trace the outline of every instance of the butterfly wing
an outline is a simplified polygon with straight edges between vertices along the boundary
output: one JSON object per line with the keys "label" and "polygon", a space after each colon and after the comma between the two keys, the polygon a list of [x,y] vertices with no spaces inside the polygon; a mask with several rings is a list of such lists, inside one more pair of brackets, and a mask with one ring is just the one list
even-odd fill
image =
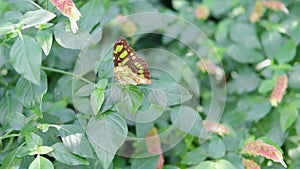
{"label": "butterfly wing", "polygon": [[[124,67],[128,67],[132,72],[133,73],[129,73],[131,77],[132,78],[136,80],[137,84],[141,83],[146,84],[150,84],[151,82],[150,77],[150,73],[148,69],[148,65],[145,61],[144,59],[140,58],[134,50],[134,49],[130,47],[130,46],[124,38],[119,38],[115,44],[114,46],[113,53],[114,66],[115,68],[119,66]],[[147,80],[142,80],[144,78]]]}

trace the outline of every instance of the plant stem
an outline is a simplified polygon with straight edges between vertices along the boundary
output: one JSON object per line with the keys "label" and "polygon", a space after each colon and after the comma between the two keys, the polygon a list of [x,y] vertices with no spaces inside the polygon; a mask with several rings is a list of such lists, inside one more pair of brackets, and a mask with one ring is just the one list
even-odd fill
{"label": "plant stem", "polygon": [[91,81],[79,75],[73,74],[73,73],[61,70],[47,67],[42,66],[43,71],[44,70],[58,73],[71,76],[75,78],[78,78],[83,81],[89,84],[96,84]]}
{"label": "plant stem", "polygon": [[11,135],[7,135],[0,137],[0,140],[7,139],[7,138],[16,137],[20,136],[20,134],[9,134]]}
{"label": "plant stem", "polygon": [[5,79],[4,79],[2,75],[0,75],[0,84],[4,85],[6,88],[8,85],[8,84]]}

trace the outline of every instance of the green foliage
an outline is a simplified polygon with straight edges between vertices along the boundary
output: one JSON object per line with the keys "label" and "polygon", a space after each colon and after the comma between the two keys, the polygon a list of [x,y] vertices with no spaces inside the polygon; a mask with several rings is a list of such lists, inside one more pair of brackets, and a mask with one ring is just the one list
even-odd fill
{"label": "green foliage", "polygon": [[[279,163],[269,163],[266,158],[249,156],[241,153],[246,140],[253,140],[257,138],[274,147],[283,155],[283,161],[292,169],[299,168],[300,124],[299,110],[300,106],[300,59],[299,50],[300,38],[299,1],[287,0],[278,3],[282,5],[268,7],[265,3],[270,1],[212,0],[195,1],[159,0],[112,0],[73,1],[81,14],[81,18],[77,21],[65,11],[60,11],[50,0],[26,1],[12,1],[0,0],[0,169],[16,168],[43,169],[62,168],[66,169],[77,168],[95,169],[100,168],[155,168],[176,169],[180,168],[231,169],[243,168],[242,158],[254,160],[262,168],[282,168]],[[143,59],[148,63],[152,85],[121,85],[114,77],[114,70],[112,49],[118,37],[124,37]],[[79,28],[77,34],[71,31],[72,22],[76,22]],[[287,81],[277,81],[278,76],[286,75]],[[218,126],[206,126],[205,121],[212,122]],[[254,7],[261,4],[262,12]],[[257,17],[253,22],[253,13]]]}

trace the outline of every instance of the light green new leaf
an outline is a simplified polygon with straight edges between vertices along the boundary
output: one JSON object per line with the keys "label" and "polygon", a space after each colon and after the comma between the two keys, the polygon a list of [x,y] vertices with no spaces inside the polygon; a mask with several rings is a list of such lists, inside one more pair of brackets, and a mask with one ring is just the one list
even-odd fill
{"label": "light green new leaf", "polygon": [[51,161],[46,158],[39,155],[31,162],[31,163],[29,167],[29,169],[54,169],[54,167]]}
{"label": "light green new leaf", "polygon": [[41,47],[39,45],[35,40],[35,39],[29,36],[25,35],[22,36],[24,37],[18,37],[11,48],[10,55],[11,62],[16,71],[29,81],[37,85],[39,85],[40,81],[40,74],[42,55]]}
{"label": "light green new leaf", "polygon": [[42,118],[42,111],[41,107],[42,99],[47,90],[47,78],[45,73],[42,73],[41,76],[41,80],[40,85],[36,85],[23,78],[20,78],[17,83],[16,86],[15,91],[16,89],[16,94],[20,102],[27,108],[33,111],[38,117]]}
{"label": "light green new leaf", "polygon": [[49,30],[39,30],[36,34],[36,38],[41,47],[43,51],[46,56],[48,55],[51,49],[53,40],[53,33]]}
{"label": "light green new leaf", "polygon": [[95,89],[92,93],[90,98],[91,100],[91,106],[95,116],[96,115],[97,115],[100,110],[103,103],[105,97],[105,93],[103,89],[99,88],[97,89]]}
{"label": "light green new leaf", "polygon": [[106,88],[108,84],[108,80],[106,79],[102,79],[98,81],[96,85],[97,88],[105,89]]}
{"label": "light green new leaf", "polygon": [[74,165],[89,165],[89,163],[86,159],[79,156],[73,154],[69,152],[63,144],[63,143],[60,142],[53,145],[51,146],[54,148],[54,152],[52,154],[55,159],[60,162],[65,164],[73,166]]}
{"label": "light green new leaf", "polygon": [[90,96],[91,102],[91,106],[93,111],[95,115],[97,115],[101,108],[105,98],[105,88],[107,87],[108,83],[107,79],[101,79],[96,85],[97,89],[95,89],[91,94],[91,98]]}
{"label": "light green new leaf", "polygon": [[22,22],[27,26],[33,26],[46,23],[51,20],[56,16],[55,14],[46,10],[41,9],[39,10],[26,12],[21,19]]}
{"label": "light green new leaf", "polygon": [[46,146],[39,146],[37,149],[37,153],[40,154],[47,154],[53,151],[54,149],[52,147]]}

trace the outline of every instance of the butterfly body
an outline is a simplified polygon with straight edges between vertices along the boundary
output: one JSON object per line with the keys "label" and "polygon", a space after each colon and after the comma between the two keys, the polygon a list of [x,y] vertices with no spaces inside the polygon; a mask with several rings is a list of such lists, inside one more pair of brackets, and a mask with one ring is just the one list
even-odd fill
{"label": "butterfly body", "polygon": [[119,38],[116,42],[113,49],[113,50],[114,72],[116,80],[117,80],[122,84],[130,84],[134,85],[141,84],[151,84],[150,75],[150,73],[148,69],[148,65],[143,59],[138,56],[134,49],[130,47],[130,46],[124,38]]}

